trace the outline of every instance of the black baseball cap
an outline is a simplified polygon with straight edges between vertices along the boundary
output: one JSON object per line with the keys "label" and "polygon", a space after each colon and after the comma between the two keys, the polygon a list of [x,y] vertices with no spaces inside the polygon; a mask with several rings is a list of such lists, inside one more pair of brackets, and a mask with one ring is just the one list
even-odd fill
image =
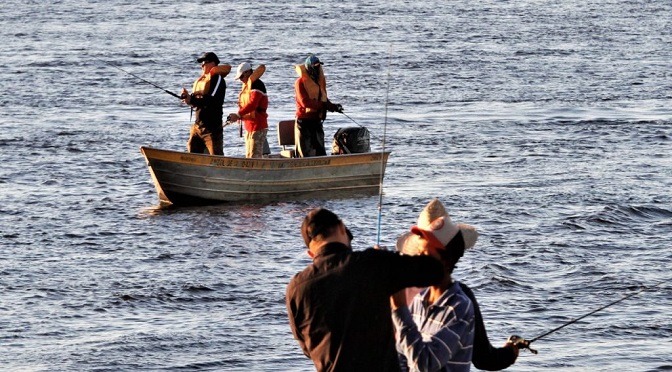
{"label": "black baseball cap", "polygon": [[214,62],[215,64],[219,64],[220,60],[214,52],[205,52],[197,60],[198,63],[201,63],[205,61],[210,62]]}

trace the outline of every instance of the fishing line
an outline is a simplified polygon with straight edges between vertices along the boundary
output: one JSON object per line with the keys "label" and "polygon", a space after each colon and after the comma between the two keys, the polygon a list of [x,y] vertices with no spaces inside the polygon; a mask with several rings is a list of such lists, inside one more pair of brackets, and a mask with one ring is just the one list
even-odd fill
{"label": "fishing line", "polygon": [[529,347],[532,342],[536,341],[545,337],[559,330],[580,320],[616,304],[634,296],[644,291],[652,289],[657,287],[663,284],[669,282],[666,280],[654,285],[642,288],[638,291],[634,292],[603,306],[599,308],[561,325],[530,340],[526,340],[517,336],[511,336],[510,342],[517,344],[519,348],[526,348],[536,354],[536,350],[532,349]]}
{"label": "fishing line", "polygon": [[354,123],[359,126],[363,128],[366,128],[360,124],[351,117],[342,111],[339,111],[339,113],[343,114],[345,116],[349,119]]}
{"label": "fishing line", "polygon": [[155,87],[162,90],[167,93],[179,99],[182,99],[182,97],[158,85],[140,77],[119,67],[112,64],[108,62],[94,56],[90,56],[93,58],[104,63],[105,64],[109,66],[117,69],[142,81]]}
{"label": "fishing line", "polygon": [[[387,82],[386,87],[385,110],[385,115],[383,131],[382,144],[381,160],[380,173],[379,192],[378,209],[378,220],[377,235],[376,246],[380,246],[382,215],[383,191],[383,187],[385,163],[386,130],[388,117],[389,90],[390,86],[390,76],[391,54],[389,50],[388,51]],[[346,115],[346,117],[350,117]]]}
{"label": "fishing line", "polygon": [[[339,113],[343,115],[360,127],[364,129],[368,129],[366,127],[360,124],[351,117],[342,111],[339,111]],[[370,134],[368,135],[375,140],[379,139],[377,137],[377,136]]]}

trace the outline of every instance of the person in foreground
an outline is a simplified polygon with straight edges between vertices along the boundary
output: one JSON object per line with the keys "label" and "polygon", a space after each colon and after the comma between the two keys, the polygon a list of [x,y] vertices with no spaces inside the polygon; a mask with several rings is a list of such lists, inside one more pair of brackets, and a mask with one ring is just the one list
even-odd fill
{"label": "person in foreground", "polygon": [[[457,262],[464,252],[475,245],[478,235],[474,227],[466,224],[454,224],[440,201],[434,198],[424,209],[419,217],[417,225],[412,227],[411,232],[401,237],[397,243],[397,250],[409,254],[426,254],[439,256],[445,268],[445,276],[441,285],[432,287],[421,292],[412,299],[410,310],[406,307],[407,302],[406,293],[398,293],[392,298],[393,316],[396,328],[401,362],[403,368],[414,370],[469,371],[471,361],[477,369],[492,370],[504,369],[514,363],[518,355],[518,347],[508,342],[501,348],[494,348],[489,342],[477,301],[471,289],[463,283],[452,281],[451,276]],[[422,324],[421,333],[431,335],[430,341],[425,341],[418,333],[418,324]]]}
{"label": "person in foreground", "polygon": [[265,85],[260,78],[265,71],[265,65],[259,65],[254,71],[248,62],[239,64],[235,79],[241,81],[242,87],[238,101],[239,108],[237,112],[229,115],[228,120],[232,122],[242,119],[246,130],[245,143],[246,158],[261,158],[264,154],[264,146],[266,142],[268,126],[267,120],[268,116],[267,111],[269,102]]}
{"label": "person in foreground", "polygon": [[195,121],[191,127],[190,134],[187,144],[187,151],[194,153],[203,153],[206,148],[211,155],[223,155],[223,102],[225,97],[226,85],[224,78],[230,72],[231,66],[227,64],[219,65],[220,61],[215,52],[206,52],[196,60],[201,66],[202,75],[194,82],[191,95],[184,87],[181,92],[182,101],[195,109]]}
{"label": "person in foreground", "polygon": [[304,64],[295,66],[298,77],[295,83],[296,117],[295,130],[295,146],[299,157],[325,156],[324,135],[323,122],[326,117],[326,112],[343,112],[343,107],[339,104],[335,104],[329,101],[326,88],[326,81],[322,67],[322,63],[317,56],[311,55],[306,58]]}
{"label": "person in foreground", "polygon": [[337,215],[326,209],[318,208],[309,212],[302,223],[301,233],[313,263],[294,276],[287,287],[286,302],[290,326],[295,337],[303,351],[314,363],[317,371],[399,371],[400,367],[396,353],[392,322],[390,316],[390,296],[403,288],[414,286],[428,286],[439,282],[443,276],[443,268],[439,261],[429,256],[409,256],[390,251],[367,249],[363,251],[352,251],[349,231]]}

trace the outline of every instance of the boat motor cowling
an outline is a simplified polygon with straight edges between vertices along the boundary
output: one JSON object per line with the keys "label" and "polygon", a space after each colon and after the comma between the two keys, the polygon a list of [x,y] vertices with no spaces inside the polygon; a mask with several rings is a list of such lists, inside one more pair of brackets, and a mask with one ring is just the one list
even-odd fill
{"label": "boat motor cowling", "polygon": [[370,152],[370,135],[368,129],[364,127],[348,127],[346,128],[341,128],[335,133],[332,148],[332,155],[356,153],[363,153]]}

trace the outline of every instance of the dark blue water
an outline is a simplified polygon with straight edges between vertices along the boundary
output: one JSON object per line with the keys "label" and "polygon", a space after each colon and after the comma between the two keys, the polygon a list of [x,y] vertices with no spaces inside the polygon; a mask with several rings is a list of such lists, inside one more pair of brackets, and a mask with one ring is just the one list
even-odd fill
{"label": "dark blue water", "polygon": [[[304,214],[317,205],[335,210],[353,230],[358,250],[376,243],[378,197],[241,206],[220,206],[161,210],[139,146],[185,149],[190,111],[171,96],[98,60],[117,66],[176,93],[200,74],[194,58],[205,50],[214,50],[225,63],[265,63],[271,123],[293,117],[293,65],[313,51],[324,61],[332,101],[343,104],[348,115],[371,130],[377,151],[387,122],[386,148],[392,151],[384,184],[381,244],[391,246],[398,235],[406,231],[427,201],[439,196],[456,221],[475,225],[482,233],[476,248],[464,257],[455,276],[472,286],[481,304],[492,342],[501,345],[510,334],[534,337],[643,287],[670,279],[672,228],[672,27],[672,4],[668,1],[457,1],[444,4],[431,1],[343,2],[168,2],[96,1],[21,2],[10,0],[0,4],[0,108],[0,370],[142,370],[309,371],[313,368],[293,340],[285,316],[284,289],[291,276],[309,263],[297,230]],[[621,302],[534,343],[540,354],[523,353],[510,371],[595,370],[662,371],[672,369],[672,298],[668,284]],[[225,152],[230,155],[243,155],[243,144],[235,128],[225,133]],[[354,122],[336,113],[324,124],[328,135]],[[240,84],[229,75],[225,110],[233,109]],[[270,131],[272,150],[278,151],[273,124]]]}

